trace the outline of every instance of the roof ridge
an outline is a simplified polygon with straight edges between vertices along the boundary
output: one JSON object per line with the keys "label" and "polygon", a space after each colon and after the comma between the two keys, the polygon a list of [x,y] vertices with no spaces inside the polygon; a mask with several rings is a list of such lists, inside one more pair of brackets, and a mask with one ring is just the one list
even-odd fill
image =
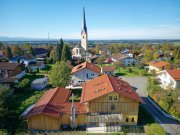
{"label": "roof ridge", "polygon": [[109,79],[110,75],[107,75],[105,74],[107,77],[109,81],[111,86],[113,89],[113,91],[115,91],[114,86],[113,87],[110,77]]}
{"label": "roof ridge", "polygon": [[43,113],[45,109],[50,102],[51,100],[52,102],[52,98],[57,94],[57,90],[61,87],[57,87],[59,88],[56,88],[56,90],[53,95],[47,103],[43,109],[42,111]]}

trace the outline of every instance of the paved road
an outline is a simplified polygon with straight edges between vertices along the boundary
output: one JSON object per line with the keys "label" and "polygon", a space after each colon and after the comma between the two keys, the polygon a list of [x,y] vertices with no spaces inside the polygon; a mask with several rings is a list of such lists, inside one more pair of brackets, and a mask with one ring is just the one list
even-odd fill
{"label": "paved road", "polygon": [[148,99],[147,84],[147,78],[145,77],[119,77],[128,82],[142,98],[145,104],[143,105],[148,111],[155,119],[157,123],[161,124],[161,125],[165,130],[168,134],[173,135],[180,135],[180,122],[177,121],[171,118],[169,118],[163,115],[163,113],[162,113],[152,104],[151,103]]}

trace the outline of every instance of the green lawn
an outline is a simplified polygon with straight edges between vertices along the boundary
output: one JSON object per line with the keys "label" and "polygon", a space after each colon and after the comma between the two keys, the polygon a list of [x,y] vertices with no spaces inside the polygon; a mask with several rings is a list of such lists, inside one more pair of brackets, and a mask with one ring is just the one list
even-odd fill
{"label": "green lawn", "polygon": [[[119,76],[131,76],[129,77],[138,76],[142,76],[139,74],[140,70],[138,67],[124,67],[122,68],[116,69],[115,74]],[[131,68],[132,72],[130,70]]]}

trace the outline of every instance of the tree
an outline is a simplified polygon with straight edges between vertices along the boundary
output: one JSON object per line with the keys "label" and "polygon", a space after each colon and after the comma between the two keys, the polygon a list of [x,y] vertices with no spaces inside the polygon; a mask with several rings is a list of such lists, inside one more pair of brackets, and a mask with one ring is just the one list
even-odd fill
{"label": "tree", "polygon": [[16,101],[11,97],[13,96],[9,94],[10,92],[10,91],[9,87],[4,86],[0,85],[0,100],[1,98],[0,103],[0,129],[7,129],[7,130],[9,134],[13,134],[15,131],[17,127],[18,117],[17,111],[16,110],[17,108],[15,107]]}
{"label": "tree", "polygon": [[49,79],[50,79],[51,84],[55,87],[59,87],[59,86],[63,87],[67,86],[68,83],[70,78],[70,74],[71,70],[68,66],[64,61],[60,61],[62,62],[56,62],[55,66],[53,67],[50,73]]}
{"label": "tree", "polygon": [[8,59],[9,58],[13,57],[11,49],[9,46],[7,46],[5,51],[5,55]]}
{"label": "tree", "polygon": [[154,53],[153,55],[153,59],[156,60],[160,57],[159,56],[158,53]]}
{"label": "tree", "polygon": [[50,54],[50,58],[54,63],[55,51],[53,50],[51,50]]}
{"label": "tree", "polygon": [[1,41],[0,44],[0,51],[4,46],[2,42]]}
{"label": "tree", "polygon": [[115,68],[118,69],[119,69],[119,73],[120,71],[120,66],[121,68],[124,67],[124,63],[122,61],[118,61],[113,64],[115,64]]}
{"label": "tree", "polygon": [[12,47],[12,52],[13,56],[17,56],[22,55],[21,48],[19,46],[15,45],[13,46]]}
{"label": "tree", "polygon": [[95,50],[96,54],[98,54],[101,47],[100,45],[96,45]]}
{"label": "tree", "polygon": [[146,61],[150,61],[154,59],[153,58],[152,51],[150,50],[146,50],[145,52],[144,59],[145,57]]}
{"label": "tree", "polygon": [[71,61],[71,57],[72,59],[71,55],[72,57],[70,49],[67,45],[64,45],[63,48],[61,58],[62,61],[67,61],[67,60]]}
{"label": "tree", "polygon": [[57,45],[55,49],[54,56],[54,61],[57,62],[55,61],[60,61],[61,59],[62,49],[64,45],[64,43],[61,37],[60,42],[61,43],[57,43]]}
{"label": "tree", "polygon": [[30,54],[34,56],[35,55],[33,47],[29,44],[26,44],[25,47],[27,49],[26,52],[28,54]]}
{"label": "tree", "polygon": [[98,65],[102,66],[104,61],[106,60],[105,56],[102,55],[98,57],[97,60]]}

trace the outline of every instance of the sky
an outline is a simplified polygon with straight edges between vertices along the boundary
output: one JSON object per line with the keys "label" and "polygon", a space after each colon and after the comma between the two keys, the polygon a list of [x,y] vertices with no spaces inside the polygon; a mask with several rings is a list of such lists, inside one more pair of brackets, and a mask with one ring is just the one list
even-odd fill
{"label": "sky", "polygon": [[17,37],[42,38],[47,38],[49,33],[50,39],[58,39],[62,37],[64,39],[80,39],[81,35],[82,19],[82,9],[83,5],[85,6],[86,16],[86,20],[88,32],[88,38],[91,39],[180,39],[180,0],[84,0],[86,1],[80,0],[0,0],[0,36]]}

